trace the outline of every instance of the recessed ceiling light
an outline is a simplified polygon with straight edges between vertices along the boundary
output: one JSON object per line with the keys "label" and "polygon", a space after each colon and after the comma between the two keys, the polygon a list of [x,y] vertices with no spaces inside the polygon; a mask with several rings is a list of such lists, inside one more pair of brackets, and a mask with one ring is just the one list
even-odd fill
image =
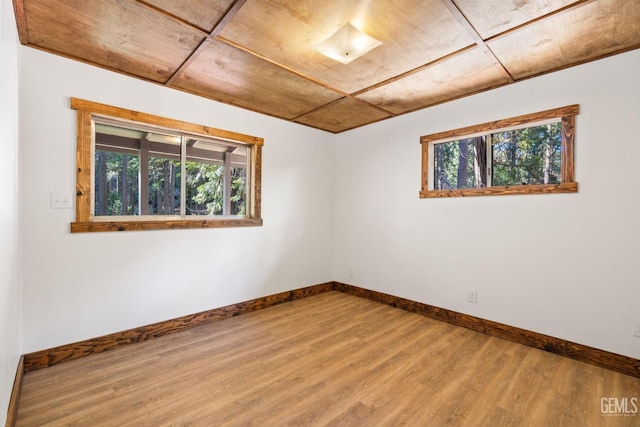
{"label": "recessed ceiling light", "polygon": [[347,64],[369,52],[376,47],[382,44],[382,42],[362,32],[350,24],[348,22],[330,37],[318,45],[315,50],[330,58],[345,64]]}

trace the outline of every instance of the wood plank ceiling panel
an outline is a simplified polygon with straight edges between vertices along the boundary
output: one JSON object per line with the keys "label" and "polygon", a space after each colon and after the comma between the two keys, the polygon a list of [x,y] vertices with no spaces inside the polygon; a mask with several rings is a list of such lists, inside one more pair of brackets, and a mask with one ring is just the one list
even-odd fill
{"label": "wood plank ceiling panel", "polygon": [[509,79],[495,63],[477,46],[426,67],[423,70],[361,94],[357,97],[395,114],[400,114],[422,108],[459,97],[509,83]]}
{"label": "wood plank ceiling panel", "polygon": [[252,110],[287,119],[291,119],[340,98],[342,95],[325,88],[269,62],[238,49],[217,41],[211,41],[173,83],[173,87]]}
{"label": "wood plank ceiling panel", "polygon": [[142,2],[163,10],[194,25],[208,33],[212,30],[215,24],[222,18],[233,2],[235,0],[182,0],[178,1],[174,0],[139,0]]}
{"label": "wood plank ceiling panel", "polygon": [[357,99],[346,97],[295,119],[294,121],[302,124],[336,133],[351,129],[382,120],[391,117],[392,115]]}
{"label": "wood plank ceiling panel", "polygon": [[560,14],[554,15],[489,41],[488,45],[515,79],[520,79],[567,67],[613,54],[640,47],[640,0],[600,0],[589,2]]}
{"label": "wood plank ceiling panel", "polygon": [[29,45],[59,54],[157,82],[165,82],[172,74],[202,41],[206,35],[194,28],[179,23],[138,3],[126,0],[98,1],[72,0],[23,0],[26,17],[28,41]]}
{"label": "wood plank ceiling panel", "polygon": [[[23,44],[220,101],[336,133],[505,84],[511,79],[516,81],[640,47],[640,0],[492,0],[490,4],[476,0],[298,0],[66,0],[13,0],[20,39]],[[348,21],[384,43],[347,66],[323,56],[313,49]]]}
{"label": "wood plank ceiling panel", "polygon": [[[446,8],[440,0],[380,0],[373,2],[369,0],[329,0],[320,2],[279,0],[248,0],[239,12],[221,32],[220,36],[289,68],[348,93],[352,93],[408,71],[465,47],[473,44],[473,40]],[[348,22],[384,43],[364,56],[346,65],[327,58],[313,49]]]}
{"label": "wood plank ceiling panel", "polygon": [[547,0],[543,1],[535,0],[492,0],[489,8],[487,2],[475,0],[452,0],[454,2],[476,30],[485,40],[493,36],[558,10],[576,2],[576,0]]}

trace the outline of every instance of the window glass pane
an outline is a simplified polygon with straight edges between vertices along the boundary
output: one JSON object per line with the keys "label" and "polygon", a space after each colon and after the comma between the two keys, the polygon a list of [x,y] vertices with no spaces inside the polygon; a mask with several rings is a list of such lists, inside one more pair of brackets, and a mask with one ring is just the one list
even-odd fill
{"label": "window glass pane", "polygon": [[573,193],[578,192],[578,184],[574,178],[574,155],[576,124],[575,117],[579,112],[579,105],[570,105],[563,107],[431,134],[419,137],[422,147],[422,174],[420,198],[429,198],[521,194]]}
{"label": "window glass pane", "polygon": [[101,216],[139,215],[139,136],[140,132],[120,127],[96,123],[96,142],[94,162],[95,166],[94,175],[95,179],[94,194],[94,215]]}
{"label": "window glass pane", "polygon": [[261,210],[261,171],[263,138],[252,136],[92,102],[71,97],[71,108],[77,112],[76,188],[82,189],[76,195],[75,221],[71,225],[71,232],[120,231],[186,228],[217,228],[262,225]]}
{"label": "window glass pane", "polygon": [[[95,195],[95,216],[133,215],[170,216],[183,215],[181,193],[185,192],[185,204],[184,215],[247,215],[248,149],[238,144],[222,140],[208,139],[170,133],[147,128],[114,124],[110,122],[96,122]],[[184,146],[186,150],[185,177],[185,188],[182,189],[181,153]]]}
{"label": "window glass pane", "polygon": [[149,157],[148,182],[148,215],[180,215],[181,201],[181,164],[179,160],[171,159],[160,157]]}
{"label": "window glass pane", "polygon": [[231,167],[231,174],[232,179],[231,190],[231,195],[230,199],[231,203],[231,215],[246,215],[247,182],[246,167]]}
{"label": "window glass pane", "polygon": [[181,138],[177,136],[158,133],[145,133],[141,142],[142,156],[147,158],[148,164],[147,198],[148,208],[147,215],[181,215]]}
{"label": "window glass pane", "polygon": [[190,161],[186,162],[186,215],[218,215],[222,214],[223,206],[223,188],[224,166],[219,164],[209,164]]}
{"label": "window glass pane", "polygon": [[484,187],[486,186],[486,143],[484,137],[477,137],[442,143],[434,144],[434,190],[445,190]]}
{"label": "window glass pane", "polygon": [[138,203],[139,199],[138,183],[139,159],[138,155],[132,155],[114,151],[96,150],[95,155],[95,164],[94,215],[99,216],[139,215]]}
{"label": "window glass pane", "polygon": [[246,215],[246,206],[247,190],[246,185],[247,149],[220,142],[192,139],[187,141],[186,186],[186,215]]}
{"label": "window glass pane", "polygon": [[493,173],[492,180],[492,186],[526,185],[531,184],[548,184],[559,183],[561,178],[561,124],[557,122],[523,129],[501,132],[492,134]]}
{"label": "window glass pane", "polygon": [[128,127],[96,122],[96,128],[94,215],[99,216],[140,215],[180,215],[180,161],[181,137],[167,133],[151,132],[142,128]]}

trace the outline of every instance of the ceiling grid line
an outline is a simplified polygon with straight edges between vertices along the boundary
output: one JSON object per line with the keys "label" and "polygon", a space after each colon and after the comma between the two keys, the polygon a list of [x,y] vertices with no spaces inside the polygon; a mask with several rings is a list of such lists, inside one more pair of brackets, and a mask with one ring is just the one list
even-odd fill
{"label": "ceiling grid line", "polygon": [[151,4],[144,0],[132,0],[141,6],[151,11],[159,14],[169,19],[182,25],[186,25],[195,29],[202,32],[203,36],[207,35],[207,31],[199,26],[192,23],[171,13]]}
{"label": "ceiling grid line", "polygon": [[[221,36],[217,36],[215,40],[219,41],[262,60],[266,61],[278,67],[287,72],[291,73],[336,93],[343,97],[327,104],[316,107],[297,116],[290,119],[294,121],[308,114],[315,112],[320,109],[331,106],[333,104],[345,98],[352,99],[367,105],[382,112],[393,116],[393,113],[373,104],[367,102],[357,97],[353,94],[343,91],[338,88],[328,85],[323,82],[306,75],[257,53],[246,47],[237,44]],[[363,91],[367,91],[366,87]]]}
{"label": "ceiling grid line", "polygon": [[176,79],[183,74],[186,69],[192,64],[207,46],[211,43],[211,39],[205,37],[202,41],[196,48],[164,83],[165,86],[172,86]]}
{"label": "ceiling grid line", "polygon": [[222,17],[216,24],[212,30],[209,34],[209,37],[213,38],[218,36],[219,34],[224,28],[237,14],[240,10],[245,4],[247,0],[235,0],[233,4],[229,8],[223,15]]}
{"label": "ceiling grid line", "polygon": [[385,86],[396,81],[401,80],[412,75],[423,71],[431,67],[435,66],[462,54],[472,49],[475,46],[471,45],[439,58],[398,75],[397,75],[368,87],[362,89],[352,94],[354,96],[358,96],[365,93],[383,86]]}
{"label": "ceiling grid line", "polygon": [[496,39],[513,34],[532,25],[542,22],[548,19],[557,17],[563,14],[567,13],[599,0],[579,0],[575,2],[558,9],[535,18],[508,29],[485,39],[485,42],[490,42]]}
{"label": "ceiling grid line", "polygon": [[443,3],[456,19],[465,29],[474,40],[476,44],[499,69],[502,74],[509,80],[509,84],[515,81],[513,77],[485,42],[484,40],[477,30],[453,0],[442,0]]}
{"label": "ceiling grid line", "polygon": [[194,61],[195,61],[200,54],[208,45],[220,32],[246,2],[246,0],[236,0],[227,10],[218,22],[214,26],[212,30],[208,33],[206,37],[191,54],[170,77],[164,85],[171,86],[175,81],[189,66]]}
{"label": "ceiling grid line", "polygon": [[278,62],[260,54],[252,50],[247,47],[243,46],[221,36],[218,36],[214,39],[226,45],[250,55],[261,60],[268,62],[278,67],[287,72],[295,75],[339,94],[344,97],[349,97],[350,94],[330,85],[299,72]]}
{"label": "ceiling grid line", "polygon": [[[492,0],[491,4],[474,0],[328,0],[324,2],[294,2],[286,0],[112,0],[108,2],[73,0],[13,0],[19,39],[23,45],[209,99],[330,132],[337,133],[580,64],[640,48],[640,1],[618,0]],[[340,64],[316,52],[316,47],[347,23],[381,41],[381,45],[348,64]]]}

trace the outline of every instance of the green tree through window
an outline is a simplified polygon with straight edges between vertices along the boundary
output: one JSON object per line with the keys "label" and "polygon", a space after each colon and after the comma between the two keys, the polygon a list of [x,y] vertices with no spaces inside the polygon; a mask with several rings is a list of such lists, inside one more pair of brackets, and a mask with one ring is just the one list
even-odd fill
{"label": "green tree through window", "polygon": [[577,104],[560,108],[429,135],[421,137],[422,151],[422,181],[421,198],[491,195],[577,192],[577,184],[574,180],[573,154],[575,135],[575,117],[579,111]]}

